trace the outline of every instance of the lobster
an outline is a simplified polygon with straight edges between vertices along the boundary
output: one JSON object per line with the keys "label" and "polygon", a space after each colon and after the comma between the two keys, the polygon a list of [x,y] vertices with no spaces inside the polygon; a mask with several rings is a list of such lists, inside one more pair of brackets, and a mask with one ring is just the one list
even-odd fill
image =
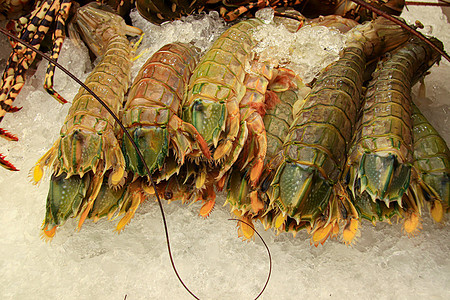
{"label": "lobster", "polygon": [[421,76],[441,57],[435,52],[416,41],[416,43],[410,42],[407,47],[403,48],[390,59],[375,73],[366,93],[362,116],[358,125],[347,163],[349,167],[350,187],[353,193],[362,194],[365,190],[374,201],[379,200],[384,201],[388,207],[390,202],[397,201],[400,205],[403,194],[409,187],[411,172],[411,167],[413,160],[411,106],[411,98],[410,93],[411,85]]}
{"label": "lobster", "polygon": [[[270,82],[285,78],[285,90],[290,84],[289,74],[284,74],[278,70],[273,70],[265,64],[253,60],[253,54],[251,50],[256,46],[256,41],[251,37],[252,30],[262,24],[262,20],[254,18],[240,22],[232,26],[219,37],[201,60],[190,79],[189,88],[183,110],[183,120],[193,124],[209,145],[215,149],[213,157],[215,165],[220,163],[218,175],[211,171],[206,171],[207,167],[203,166],[196,184],[199,188],[203,186],[202,181],[206,181],[206,173],[216,175],[216,180],[220,190],[223,186],[228,172],[235,162],[241,157],[241,168],[250,168],[249,175],[250,184],[255,187],[262,172],[263,162],[266,154],[267,142],[263,120],[266,92]],[[201,215],[206,217],[214,206],[214,200],[207,201],[201,211]],[[211,194],[209,198],[215,199]]]}
{"label": "lobster", "polygon": [[[183,120],[193,124],[209,145],[214,146],[214,161],[221,161],[232,152],[233,143],[239,142],[239,133],[242,137],[246,131],[245,124],[240,124],[239,105],[246,91],[244,80],[246,74],[244,67],[249,64],[252,57],[251,50],[256,44],[249,34],[250,30],[262,24],[259,19],[251,19],[239,23],[231,27],[221,35],[203,57],[194,71],[190,80],[188,92],[183,111]],[[230,160],[234,160],[239,153],[234,152]]]}
{"label": "lobster", "polygon": [[[49,21],[52,22],[56,19],[58,24],[52,38],[54,42],[51,58],[55,59],[58,57],[64,37],[64,25],[68,15],[71,4],[71,0],[64,0],[58,1],[46,0],[31,13],[30,19],[30,23],[24,27],[19,36],[23,40],[30,43],[33,46],[39,48],[50,27]],[[0,113],[0,123],[7,112],[17,112],[19,108],[12,106],[13,102],[25,83],[25,74],[30,64],[34,61],[36,54],[32,51],[19,43],[12,43],[13,50],[8,60],[1,80],[0,101],[1,106]],[[59,97],[53,91],[52,87],[54,66],[49,65],[47,76],[45,82],[50,83],[48,86],[49,91],[55,95],[60,103],[65,101]],[[0,154],[0,164],[8,169],[17,171],[17,169]],[[0,136],[8,140],[17,140],[16,136],[0,128]]]}
{"label": "lobster", "polygon": [[[147,61],[141,69],[130,90],[122,118],[123,122],[135,139],[136,144],[140,145],[150,171],[161,170],[169,150],[169,144],[172,144],[178,158],[178,165],[181,166],[184,162],[186,155],[190,155],[194,158],[198,156],[198,149],[202,151],[206,158],[210,159],[210,152],[203,138],[192,125],[181,120],[178,116],[181,106],[181,102],[188,84],[188,80],[197,62],[200,51],[192,46],[180,43],[175,43],[164,46]],[[124,151],[130,170],[137,175],[144,176],[145,172],[139,159],[134,153],[134,149],[130,143],[125,140],[124,145]]]}

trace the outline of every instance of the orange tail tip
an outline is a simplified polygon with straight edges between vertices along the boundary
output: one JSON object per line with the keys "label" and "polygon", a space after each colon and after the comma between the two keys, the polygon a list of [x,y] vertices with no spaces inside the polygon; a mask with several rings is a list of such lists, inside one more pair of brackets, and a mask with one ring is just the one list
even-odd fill
{"label": "orange tail tip", "polygon": [[53,238],[56,232],[57,227],[56,225],[54,226],[49,230],[48,229],[48,225],[46,225],[42,230],[41,234],[41,238],[47,242],[51,241]]}
{"label": "orange tail tip", "polygon": [[358,227],[359,221],[356,219],[352,219],[348,221],[343,230],[342,237],[343,242],[347,245],[352,245],[356,240],[357,235],[359,234],[359,230]]}
{"label": "orange tail tip", "polygon": [[206,219],[210,214],[213,210],[215,205],[215,200],[210,200],[208,201],[204,201],[204,203],[201,208],[199,214],[202,217]]}
{"label": "orange tail tip", "polygon": [[39,183],[42,178],[44,174],[44,170],[42,166],[39,163],[35,165],[31,171],[33,173],[30,173],[30,174],[32,178],[32,183],[36,185],[37,184]]}
{"label": "orange tail tip", "polygon": [[285,222],[287,218],[288,217],[281,215],[283,214],[280,214],[276,217],[275,222],[275,228],[279,229]]}
{"label": "orange tail tip", "polygon": [[135,215],[135,213],[140,204],[145,201],[146,197],[141,193],[135,193],[132,197],[131,201],[132,201],[130,206],[128,210],[126,211],[125,215],[118,223],[116,227],[116,230],[119,234],[124,229],[126,225],[128,225],[131,220]]}
{"label": "orange tail tip", "polygon": [[233,144],[228,140],[227,140],[216,148],[213,159],[216,161],[218,161],[221,159],[231,151]]}
{"label": "orange tail tip", "polygon": [[236,217],[240,218],[242,217],[242,213],[241,211],[236,209],[232,209],[232,211],[231,211]]}
{"label": "orange tail tip", "polygon": [[432,202],[430,206],[430,213],[434,221],[438,223],[442,222],[444,215],[444,208],[441,201],[437,200],[436,200]]}
{"label": "orange tail tip", "polygon": [[339,228],[337,224],[336,224],[331,223],[324,227],[318,228],[313,232],[310,243],[312,244],[316,247],[320,244],[324,244],[327,239],[331,236],[332,237],[336,234],[336,230],[335,227],[337,227],[338,232]]}
{"label": "orange tail tip", "polygon": [[253,223],[251,219],[247,217],[241,217],[239,222],[238,223],[238,237],[242,237],[244,241],[252,239],[253,236],[255,231],[253,227]]}
{"label": "orange tail tip", "polygon": [[80,217],[77,228],[78,230],[78,232],[81,228],[88,215],[92,208],[94,203],[94,201],[89,201],[89,202],[83,211]]}
{"label": "orange tail tip", "polygon": [[144,184],[140,185],[142,186],[143,191],[150,195],[154,195],[155,193],[155,191],[152,185],[142,183]]}
{"label": "orange tail tip", "polygon": [[405,218],[405,220],[403,226],[403,231],[410,237],[414,236],[418,234],[422,228],[421,221],[421,219],[419,215],[415,213],[409,213]]}
{"label": "orange tail tip", "polygon": [[113,186],[122,186],[125,181],[125,169],[123,168],[117,168],[117,170],[114,170],[111,174],[109,178],[112,185]]}
{"label": "orange tail tip", "polygon": [[216,184],[216,186],[218,190],[218,191],[222,191],[225,185],[227,177],[226,175],[225,175],[221,177]]}
{"label": "orange tail tip", "polygon": [[199,176],[197,176],[195,183],[195,187],[198,189],[202,189],[204,187],[206,180],[206,175],[208,175],[204,172],[200,172]]}

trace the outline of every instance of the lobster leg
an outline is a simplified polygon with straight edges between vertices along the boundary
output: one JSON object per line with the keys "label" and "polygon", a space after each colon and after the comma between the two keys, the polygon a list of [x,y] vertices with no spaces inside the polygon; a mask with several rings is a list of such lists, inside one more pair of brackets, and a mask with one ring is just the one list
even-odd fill
{"label": "lobster leg", "polygon": [[[103,171],[98,173],[95,173],[93,176],[92,182],[89,187],[90,191],[90,194],[86,204],[82,206],[81,212],[82,210],[78,224],[78,230],[80,230],[85,220],[88,216],[92,209],[95,201],[100,192],[102,185],[104,177]],[[84,179],[82,178],[82,180],[86,180]]]}
{"label": "lobster leg", "polygon": [[[56,20],[56,29],[53,34],[52,38],[54,42],[51,58],[57,61],[65,36],[64,32],[65,28],[65,23],[68,17],[69,12],[71,5],[71,0],[62,0],[61,6],[58,13]],[[49,63],[46,73],[44,84],[44,89],[51,95],[59,102],[62,104],[64,104],[68,102],[58,93],[53,89],[55,67],[53,64]]]}
{"label": "lobster leg", "polygon": [[[253,164],[250,170],[250,180],[252,187],[256,187],[257,184],[262,171],[267,150],[267,139],[263,121],[262,116],[256,113],[253,113],[250,119],[247,123],[250,132],[252,132],[253,137],[252,141],[254,144],[255,151],[256,153],[253,160]],[[244,167],[250,161],[247,159],[244,164]]]}
{"label": "lobster leg", "polygon": [[116,229],[120,233],[134,216],[135,213],[140,204],[146,200],[148,195],[149,195],[148,190],[144,188],[145,183],[142,179],[134,182],[129,185],[127,191],[127,195],[125,196],[125,200],[121,208],[119,215],[126,213],[118,223]]}
{"label": "lobster leg", "polygon": [[[25,74],[31,64],[34,60],[37,54],[19,43],[11,43],[14,48],[9,58],[2,77],[0,95],[0,123],[7,112],[15,112],[21,108],[14,107],[12,104],[24,85],[25,81]],[[53,1],[49,0],[41,5],[37,3],[36,7],[31,15],[27,26],[23,28],[20,34],[20,38],[28,42],[33,46],[39,49],[41,43],[48,31],[57,9],[59,8],[59,0]],[[3,159],[0,164],[6,168],[12,170],[17,169],[10,163]],[[0,135],[8,139],[17,140],[17,137],[10,135],[3,135],[3,129]]]}

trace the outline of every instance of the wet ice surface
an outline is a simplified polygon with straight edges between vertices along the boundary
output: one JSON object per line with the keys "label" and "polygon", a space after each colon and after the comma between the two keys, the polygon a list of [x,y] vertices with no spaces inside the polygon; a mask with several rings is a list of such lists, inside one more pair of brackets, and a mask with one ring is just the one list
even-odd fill
{"label": "wet ice surface", "polygon": [[[88,220],[79,233],[75,231],[76,221],[71,219],[59,230],[51,243],[44,243],[39,239],[40,228],[45,212],[45,201],[48,189],[48,177],[38,186],[33,186],[28,179],[28,171],[49,148],[56,139],[69,106],[61,106],[40,88],[45,67],[42,63],[35,76],[29,78],[15,104],[24,108],[19,112],[5,117],[0,126],[17,134],[21,141],[15,143],[0,141],[0,150],[22,171],[13,173],[0,168],[0,198],[1,242],[0,295],[5,299],[123,299],[127,294],[127,299],[187,299],[191,298],[178,281],[169,262],[159,208],[152,200],[144,203],[124,232],[119,235],[113,232],[115,224],[104,221],[94,224]],[[432,223],[429,217],[424,216],[422,232],[414,239],[402,235],[400,224],[389,225],[380,223],[375,227],[365,221],[361,229],[361,236],[354,247],[347,247],[334,239],[317,248],[310,246],[307,234],[301,232],[295,239],[290,235],[276,235],[257,226],[271,250],[273,261],[272,277],[262,299],[296,299],[300,298],[340,299],[349,297],[355,299],[418,299],[423,298],[450,299],[450,227]],[[175,262],[182,278],[192,291],[201,298],[218,299],[253,299],[262,287],[267,275],[268,261],[264,247],[260,241],[243,242],[237,238],[235,223],[227,220],[230,216],[227,208],[222,208],[223,196],[211,216],[206,221],[197,216],[199,204],[184,206],[178,203],[164,204]],[[175,22],[157,31],[153,25],[146,25],[147,36],[142,48],[151,47],[147,57],[164,44],[176,40],[188,41],[197,39],[197,45],[205,49],[208,43],[196,31],[201,30],[213,40],[223,29],[219,21],[209,18],[203,21]],[[427,99],[419,104],[449,143],[448,108],[450,63],[443,61],[426,79]],[[450,28],[443,17],[436,18],[437,9],[409,8],[408,21],[419,19],[426,25],[431,24],[434,34],[450,49]],[[66,40],[60,62],[83,80],[91,69],[87,62],[87,53],[74,47]],[[58,72],[55,88],[68,99],[72,99],[79,88],[73,82]],[[140,19],[137,23],[140,27],[144,22]]]}

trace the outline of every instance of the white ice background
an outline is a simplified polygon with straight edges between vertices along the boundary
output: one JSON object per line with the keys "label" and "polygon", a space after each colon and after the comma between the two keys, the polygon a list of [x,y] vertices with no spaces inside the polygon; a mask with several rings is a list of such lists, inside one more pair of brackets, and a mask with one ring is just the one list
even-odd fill
{"label": "white ice background", "polygon": [[[19,142],[0,141],[0,151],[19,168],[19,172],[0,171],[0,295],[2,299],[122,299],[179,299],[191,298],[178,281],[170,265],[159,208],[155,202],[149,201],[140,206],[134,218],[121,234],[114,233],[115,223],[101,221],[95,224],[88,220],[80,232],[75,231],[76,221],[71,219],[59,229],[51,244],[40,240],[40,229],[45,213],[45,203],[48,190],[48,175],[38,187],[30,183],[28,173],[36,161],[50,148],[57,137],[69,105],[60,105],[42,89],[46,63],[41,63],[35,75],[31,76],[14,104],[23,108],[20,112],[6,115],[0,126],[18,135]],[[308,234],[301,232],[295,239],[289,234],[276,235],[271,231],[265,232],[259,223],[257,227],[270,248],[273,261],[273,274],[262,299],[450,299],[450,231],[448,226],[436,224],[426,215],[423,219],[423,228],[418,236],[410,238],[401,233],[401,225],[380,223],[375,227],[368,222],[362,222],[361,235],[354,247],[348,247],[336,240],[330,240],[318,247],[310,246]],[[253,299],[264,285],[268,270],[268,257],[260,239],[244,243],[236,235],[236,223],[227,220],[230,216],[222,195],[210,217],[205,220],[198,217],[199,204],[188,206],[175,202],[164,205],[174,258],[181,276],[190,289],[201,299]],[[150,49],[137,63],[141,63],[164,44],[174,41],[195,41],[203,50],[224,30],[223,23],[213,15],[199,20],[190,17],[186,22],[179,21],[159,27],[146,23],[134,12],[133,21],[147,33],[140,49]],[[444,60],[426,78],[426,99],[420,99],[419,105],[431,121],[449,142],[449,95],[450,64]],[[425,25],[424,31],[441,39],[450,50],[450,26],[439,8],[410,7],[403,15],[411,23],[418,19]],[[77,49],[69,40],[65,41],[59,62],[84,81],[91,68],[86,51]],[[56,89],[69,100],[73,98],[79,87],[61,72],[56,72]],[[2,71],[9,51],[6,40],[2,37],[1,62]],[[310,44],[305,50],[312,62],[317,60],[315,46]]]}

